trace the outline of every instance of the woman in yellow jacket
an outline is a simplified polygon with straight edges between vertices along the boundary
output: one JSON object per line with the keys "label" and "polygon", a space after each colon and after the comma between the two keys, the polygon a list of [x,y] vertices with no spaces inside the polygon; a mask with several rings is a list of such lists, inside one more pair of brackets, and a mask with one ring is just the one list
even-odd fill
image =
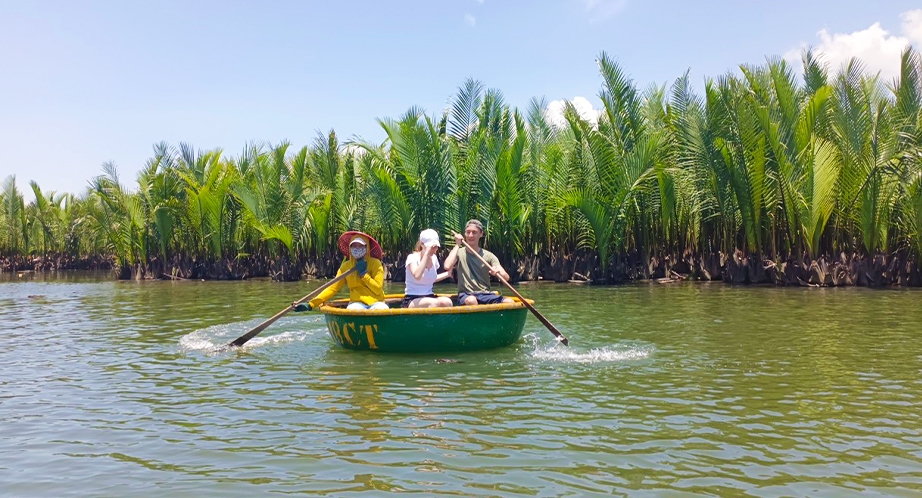
{"label": "woman in yellow jacket", "polygon": [[377,241],[368,235],[357,231],[350,231],[343,234],[339,239],[339,248],[346,257],[337,272],[337,276],[341,275],[356,266],[357,271],[329,287],[306,305],[302,304],[295,307],[295,311],[308,311],[315,309],[338,293],[342,288],[344,281],[350,292],[350,302],[346,309],[369,309],[376,310],[389,308],[384,299],[383,285],[384,281],[384,269],[381,261],[382,251]]}

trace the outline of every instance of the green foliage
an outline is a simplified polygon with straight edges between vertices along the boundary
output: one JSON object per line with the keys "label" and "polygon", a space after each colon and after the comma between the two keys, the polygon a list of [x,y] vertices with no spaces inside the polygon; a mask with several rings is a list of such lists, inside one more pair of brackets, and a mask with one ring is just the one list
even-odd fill
{"label": "green foliage", "polygon": [[81,196],[45,192],[31,181],[32,202],[25,202],[12,176],[0,183],[0,254],[112,254],[123,267],[181,256],[210,262],[246,254],[270,257],[338,259],[337,237],[351,228],[373,233],[389,256],[411,252],[420,229],[435,228],[447,243],[467,219],[478,218],[487,226],[485,244],[505,262],[588,249],[598,254],[603,275],[619,255],[742,250],[776,256],[907,250],[922,259],[922,64],[918,53],[908,48],[903,54],[899,79],[883,84],[855,60],[833,75],[812,50],[803,51],[803,81],[786,62],[778,58],[706,81],[703,95],[695,95],[686,73],[670,85],[638,90],[624,69],[605,52],[598,57],[602,109],[598,118],[581,116],[572,104],[565,105],[563,127],[548,120],[546,99],[533,99],[522,112],[506,103],[502,93],[475,80],[465,80],[442,114],[430,116],[415,106],[399,117],[378,119],[387,139],[381,144],[355,140],[342,144],[332,130],[296,151],[289,143],[248,145],[238,157],[228,157],[220,150],[198,151],[188,144],[158,144],[132,186],[121,183],[114,165],[108,163]]}

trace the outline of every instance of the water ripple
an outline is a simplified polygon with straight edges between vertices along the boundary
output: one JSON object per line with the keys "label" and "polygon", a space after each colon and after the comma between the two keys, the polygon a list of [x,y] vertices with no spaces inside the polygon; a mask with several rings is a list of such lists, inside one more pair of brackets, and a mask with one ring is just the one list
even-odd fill
{"label": "water ripple", "polygon": [[766,496],[918,495],[922,490],[922,428],[916,410],[922,394],[922,350],[916,334],[922,324],[917,292],[870,292],[864,289],[771,289],[700,285],[598,287],[527,284],[521,288],[572,342],[563,348],[539,322],[530,318],[522,341],[509,349],[449,355],[457,362],[437,362],[437,355],[381,355],[336,349],[316,313],[285,317],[237,350],[217,350],[316,285],[258,282],[174,282],[116,283],[98,277],[71,278],[0,283],[0,321],[6,325],[0,363],[0,485],[9,496],[188,495],[248,496],[275,493],[349,495],[397,493],[469,496],[751,495]]}

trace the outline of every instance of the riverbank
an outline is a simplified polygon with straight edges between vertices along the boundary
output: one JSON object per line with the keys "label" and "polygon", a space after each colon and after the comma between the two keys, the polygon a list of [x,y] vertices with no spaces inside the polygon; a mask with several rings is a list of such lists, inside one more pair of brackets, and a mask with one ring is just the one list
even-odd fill
{"label": "riverbank", "polygon": [[5,256],[0,256],[0,273],[5,272],[38,271],[37,272],[63,270],[109,270],[115,267],[115,258],[110,256],[76,256],[64,254],[47,254],[45,255],[35,255],[23,256],[19,255]]}
{"label": "riverbank", "polygon": [[[681,255],[658,255],[646,258],[637,254],[620,254],[603,273],[596,253],[584,250],[568,254],[555,253],[503,262],[514,282],[539,280],[559,282],[579,281],[601,285],[617,284],[634,281],[656,280],[661,282],[687,280],[704,281],[721,281],[733,284],[772,284],[780,286],[809,286],[832,287],[847,286],[880,287],[897,286],[922,287],[922,274],[919,263],[901,253],[869,255],[840,253],[838,257],[824,256],[814,259],[808,257],[777,259],[738,251],[732,254],[717,252],[704,256],[688,251]],[[77,257],[63,255],[0,257],[0,272],[74,270],[113,270],[113,278],[121,280],[145,280],[160,279],[183,280],[243,280],[253,278],[268,278],[278,281],[297,281],[306,278],[333,278],[339,261],[248,256],[215,261],[188,257],[174,257],[166,262],[153,257],[148,264],[117,267],[114,258],[105,256]],[[404,254],[397,253],[392,257],[386,255],[383,261],[388,282],[405,282]]]}

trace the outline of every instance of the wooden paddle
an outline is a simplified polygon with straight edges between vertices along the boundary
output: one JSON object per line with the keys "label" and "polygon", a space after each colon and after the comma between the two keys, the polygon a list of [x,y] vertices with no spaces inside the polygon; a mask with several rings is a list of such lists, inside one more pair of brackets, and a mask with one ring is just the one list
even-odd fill
{"label": "wooden paddle", "polygon": [[350,274],[356,271],[355,266],[344,273],[327,282],[299,300],[292,305],[287,307],[245,334],[231,342],[225,347],[237,347],[241,346],[260,333],[277,320],[292,310],[294,306],[310,300],[332,285],[344,279]]}
{"label": "wooden paddle", "polygon": [[[518,297],[523,304],[556,336],[557,340],[567,346],[569,341],[563,334],[529,303],[526,300],[513,286],[499,275],[495,275],[497,279],[501,282]],[[487,262],[478,252],[474,251],[462,236],[462,242],[469,253],[473,254],[480,262],[489,268],[491,268]],[[452,232],[456,237],[460,235],[455,232]]]}

